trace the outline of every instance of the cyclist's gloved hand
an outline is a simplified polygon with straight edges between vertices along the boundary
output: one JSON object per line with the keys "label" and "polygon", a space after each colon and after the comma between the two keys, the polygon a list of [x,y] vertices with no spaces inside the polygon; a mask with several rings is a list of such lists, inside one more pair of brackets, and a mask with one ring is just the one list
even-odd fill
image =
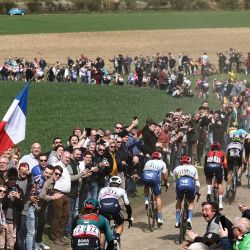
{"label": "cyclist's gloved hand", "polygon": [[135,218],[132,217],[128,218],[129,226],[129,228],[133,226],[132,225],[134,219]]}

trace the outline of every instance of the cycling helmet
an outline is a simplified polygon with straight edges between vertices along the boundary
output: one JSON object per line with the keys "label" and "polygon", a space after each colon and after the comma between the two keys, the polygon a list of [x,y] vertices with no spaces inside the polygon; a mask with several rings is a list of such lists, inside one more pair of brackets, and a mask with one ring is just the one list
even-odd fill
{"label": "cycling helmet", "polygon": [[220,150],[220,143],[216,142],[215,141],[212,145],[211,143],[211,150]]}
{"label": "cycling helmet", "polygon": [[122,182],[122,179],[118,176],[113,176],[110,178],[109,185],[110,183],[110,187],[111,185],[120,186]]}
{"label": "cycling helmet", "polygon": [[183,155],[180,160],[181,163],[184,164],[189,164],[191,162],[191,158],[189,156]]}
{"label": "cycling helmet", "polygon": [[235,136],[235,134],[232,139],[233,142],[241,142],[241,138],[239,136]]}
{"label": "cycling helmet", "polygon": [[87,209],[98,209],[99,207],[99,203],[96,199],[90,198],[86,199],[83,203],[83,207]]}
{"label": "cycling helmet", "polygon": [[160,160],[162,156],[161,157],[161,153],[156,151],[157,152],[153,152],[152,155],[152,159],[156,159]]}

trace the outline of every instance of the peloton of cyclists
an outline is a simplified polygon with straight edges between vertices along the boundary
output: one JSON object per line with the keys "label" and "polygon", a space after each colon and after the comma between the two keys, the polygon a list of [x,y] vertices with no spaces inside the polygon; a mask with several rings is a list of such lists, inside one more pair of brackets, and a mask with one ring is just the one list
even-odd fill
{"label": "peloton of cyclists", "polygon": [[190,164],[191,160],[190,156],[183,155],[180,160],[181,165],[178,166],[174,169],[173,174],[173,180],[175,185],[177,198],[176,209],[176,222],[175,227],[178,228],[180,227],[180,216],[181,206],[183,199],[185,191],[186,193],[186,199],[187,197],[189,203],[188,210],[187,228],[192,230],[192,217],[194,205],[195,194],[201,195],[199,193],[200,187],[200,183],[197,170],[194,166]]}
{"label": "peloton of cyclists", "polygon": [[222,184],[223,178],[223,167],[224,169],[224,177],[226,181],[227,179],[227,169],[226,156],[224,152],[220,150],[220,145],[218,142],[214,142],[211,146],[211,149],[207,154],[205,158],[204,169],[204,173],[206,177],[207,189],[207,201],[211,203],[212,182],[213,177],[215,176],[216,180],[216,184],[218,189],[219,201],[219,209],[223,209],[222,199],[223,197],[223,188]]}
{"label": "peloton of cyclists", "polygon": [[163,224],[162,211],[161,190],[161,176],[163,176],[164,183],[167,188],[168,182],[168,173],[167,169],[166,164],[162,159],[161,153],[159,152],[154,152],[152,155],[152,160],[147,161],[144,167],[142,175],[142,180],[144,184],[144,195],[145,207],[146,209],[149,203],[149,187],[152,187],[152,190],[155,196],[157,213],[157,222],[158,226],[164,225]]}
{"label": "peloton of cyclists", "polygon": [[121,197],[125,205],[126,211],[128,216],[128,220],[132,220],[132,209],[130,205],[126,191],[119,186],[122,184],[122,179],[118,176],[112,176],[110,179],[109,183],[109,187],[105,187],[101,189],[99,195],[98,199],[100,203],[100,211],[99,209],[100,214],[101,214],[108,219],[114,219],[115,222],[117,226],[116,231],[116,239],[119,243],[120,241],[120,237],[123,231],[123,223],[124,223],[119,202],[119,200]]}
{"label": "peloton of cyclists", "polygon": [[106,218],[98,214],[99,203],[96,199],[89,198],[83,202],[83,205],[80,213],[74,220],[73,224],[72,243],[72,250],[87,250],[92,249],[97,250],[101,250],[101,235],[103,232],[108,243],[108,248],[106,249],[112,250],[114,247],[114,239],[111,231],[110,226]]}

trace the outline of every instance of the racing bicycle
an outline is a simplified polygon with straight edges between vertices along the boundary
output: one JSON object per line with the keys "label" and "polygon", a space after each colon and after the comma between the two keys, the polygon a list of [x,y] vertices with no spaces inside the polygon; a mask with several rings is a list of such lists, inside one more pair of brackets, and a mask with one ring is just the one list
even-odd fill
{"label": "racing bicycle", "polygon": [[[185,237],[187,229],[188,223],[187,224],[188,214],[188,209],[189,203],[187,197],[186,198],[187,191],[184,192],[183,203],[183,208],[181,209],[180,222],[179,236],[178,239],[179,244],[182,244],[185,239]],[[201,194],[197,193],[196,194],[197,198],[196,200],[198,203]]]}
{"label": "racing bicycle", "polygon": [[[114,220],[111,214],[106,214],[106,218],[108,219],[110,226],[113,238],[116,239],[116,233],[117,225]],[[115,240],[114,246],[113,250],[121,250],[121,242],[117,240]],[[128,228],[132,227],[132,224],[133,218],[129,219],[123,219],[123,221],[125,221],[129,222]],[[111,221],[114,221],[114,223],[111,223]]]}
{"label": "racing bicycle", "polygon": [[[155,196],[154,194],[151,186],[149,186],[149,193],[148,198],[149,196],[149,202],[146,208],[147,210],[147,215],[149,228],[152,233],[154,229],[156,224],[157,224],[158,228],[159,226],[157,223],[157,212]],[[160,185],[166,187],[166,192],[168,189],[168,185],[170,184],[167,184],[167,186],[164,184]]]}
{"label": "racing bicycle", "polygon": [[232,203],[235,198],[236,194],[238,178],[238,166],[236,161],[234,161],[233,170],[233,174],[231,182],[228,190],[227,191],[227,195],[229,203],[230,204]]}

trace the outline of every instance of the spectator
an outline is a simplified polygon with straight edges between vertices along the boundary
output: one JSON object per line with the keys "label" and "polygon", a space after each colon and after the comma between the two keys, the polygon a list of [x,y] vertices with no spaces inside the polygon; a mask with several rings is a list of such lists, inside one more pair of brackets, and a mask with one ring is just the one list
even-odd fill
{"label": "spectator", "polygon": [[6,218],[2,208],[3,203],[2,203],[4,198],[5,198],[7,192],[7,188],[6,186],[1,184],[0,187],[0,249],[4,249],[5,247],[5,239],[6,231],[7,231],[9,227],[7,223],[6,222]]}
{"label": "spectator", "polygon": [[82,178],[86,177],[88,172],[86,169],[82,171],[81,172],[79,166],[79,162],[81,159],[81,150],[78,148],[74,148],[71,156],[70,163],[67,168],[70,175],[71,181],[71,189],[69,193],[70,205],[70,214],[68,222],[66,229],[66,234],[65,236],[70,239],[72,232],[72,222],[75,216],[78,215],[79,201],[79,193],[82,181]]}
{"label": "spectator", "polygon": [[0,236],[1,240],[0,241],[3,245],[1,245],[1,249],[7,248],[8,249],[14,249],[14,246],[16,242],[16,230],[18,226],[20,223],[21,217],[21,213],[24,206],[23,199],[23,194],[22,190],[16,182],[17,182],[18,177],[18,173],[17,169],[11,167],[8,171],[8,180],[6,183],[8,187],[8,192],[2,204],[2,208],[5,214],[6,224],[6,229],[0,232]]}
{"label": "spectator", "polygon": [[[202,205],[202,213],[203,217],[208,224],[207,227],[205,234],[201,237],[196,233],[190,230],[188,232],[188,236],[195,242],[199,242],[203,243],[208,246],[211,246],[216,244],[219,243],[220,238],[219,233],[219,222],[221,215],[219,212],[219,208],[217,203],[211,202],[203,202]],[[229,232],[229,239],[231,240],[233,239],[232,232],[232,224],[226,217],[226,226]]]}
{"label": "spectator", "polygon": [[62,167],[63,170],[61,178],[55,182],[54,189],[55,192],[63,194],[62,197],[59,198],[52,201],[53,211],[56,211],[53,216],[53,218],[51,228],[51,237],[56,245],[69,244],[69,242],[65,241],[63,237],[64,237],[64,231],[67,225],[70,214],[70,204],[69,195],[71,188],[71,178],[68,169],[70,161],[70,152],[66,151],[65,151],[62,156],[61,160],[58,164]]}
{"label": "spectator", "polygon": [[33,143],[31,149],[31,153],[27,155],[25,155],[20,159],[19,164],[24,163],[22,162],[28,163],[30,169],[28,170],[31,171],[33,167],[38,165],[39,164],[38,159],[39,154],[40,156],[41,150],[41,145],[38,143]]}
{"label": "spectator", "polygon": [[[44,185],[39,195],[39,198],[46,201],[51,201],[53,202],[61,199],[64,195],[64,194],[59,191],[55,190],[54,187],[55,183],[60,179],[62,175],[64,170],[61,166],[58,165],[54,167],[54,172],[52,176],[52,177],[45,181]],[[62,229],[62,232],[59,239],[59,235],[54,236],[58,230],[56,227],[56,232],[52,229],[58,225],[54,225],[55,226],[51,228],[51,235],[54,240],[54,244],[59,246],[63,246],[68,245],[68,241],[65,241],[62,236],[63,236],[63,233],[64,227],[59,229],[61,231]],[[61,216],[61,213],[65,213],[65,211],[57,211]],[[54,218],[57,216],[54,216],[53,221],[54,220]],[[66,222],[64,225],[65,225],[68,223]],[[53,222],[52,223],[53,226]]]}
{"label": "spectator", "polygon": [[64,151],[64,147],[61,145],[57,145],[51,152],[48,159],[48,164],[54,166],[58,165],[59,161],[60,162],[62,155]]}

